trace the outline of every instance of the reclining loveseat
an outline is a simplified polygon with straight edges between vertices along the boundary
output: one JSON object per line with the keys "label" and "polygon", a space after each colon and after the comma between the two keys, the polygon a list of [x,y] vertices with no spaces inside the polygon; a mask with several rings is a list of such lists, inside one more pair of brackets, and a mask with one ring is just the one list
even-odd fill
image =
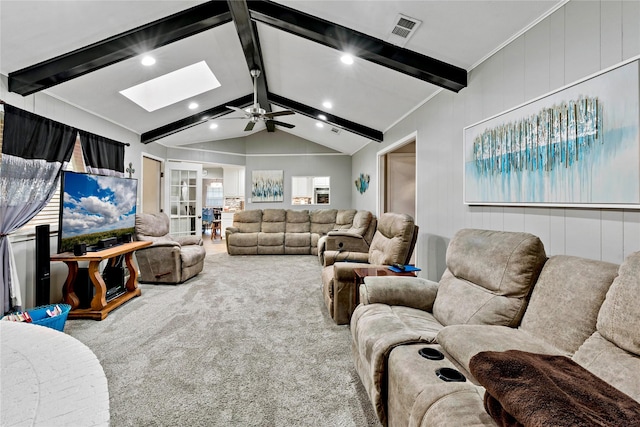
{"label": "reclining loveseat", "polygon": [[[379,418],[384,425],[400,426],[491,426],[515,419],[509,412],[543,417],[554,411],[568,413],[576,419],[595,415],[553,407],[564,400],[553,396],[544,405],[533,399],[535,386],[518,380],[520,389],[509,394],[523,396],[514,407],[510,401],[499,417],[486,411],[484,406],[496,401],[493,390],[508,379],[497,363],[489,384],[484,376],[480,382],[473,374],[481,358],[497,355],[510,366],[518,366],[520,356],[545,360],[549,369],[573,363],[595,382],[603,382],[624,394],[628,411],[640,410],[640,252],[630,255],[621,266],[606,262],[561,255],[547,258],[539,238],[530,234],[466,229],[457,233],[450,242],[447,252],[447,269],[438,283],[421,278],[367,277],[360,289],[360,305],[355,309],[351,322],[354,363]],[[594,402],[592,386],[577,390],[569,386],[557,390],[570,399],[587,396]],[[547,420],[545,425],[555,424]]]}

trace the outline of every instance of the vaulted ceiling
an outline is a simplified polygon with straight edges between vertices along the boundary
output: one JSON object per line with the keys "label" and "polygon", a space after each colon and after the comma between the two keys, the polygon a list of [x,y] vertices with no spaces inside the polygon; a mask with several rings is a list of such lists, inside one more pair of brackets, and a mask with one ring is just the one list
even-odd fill
{"label": "vaulted ceiling", "polygon": [[[463,91],[467,83],[467,71],[527,27],[564,2],[554,1],[365,1],[317,0],[143,1],[0,1],[0,73],[8,76],[9,91],[25,95],[42,91],[140,134],[142,142],[176,146],[237,137],[264,131],[287,132],[350,155],[371,141],[382,141],[383,133],[439,90]],[[149,112],[120,93],[124,89],[203,61],[214,74],[221,86]],[[279,116],[276,120],[296,126],[291,129],[261,121],[250,131],[245,131],[246,120],[228,120],[242,116],[226,106],[245,108],[253,104],[254,89],[250,69],[260,69],[256,93],[260,106],[268,112],[292,110],[295,115]],[[401,18],[416,23],[408,39],[399,38],[391,33]],[[143,66],[139,59],[148,54],[157,59],[154,66]],[[354,56],[351,66],[340,61],[345,52]],[[406,22],[396,29],[407,30]]]}

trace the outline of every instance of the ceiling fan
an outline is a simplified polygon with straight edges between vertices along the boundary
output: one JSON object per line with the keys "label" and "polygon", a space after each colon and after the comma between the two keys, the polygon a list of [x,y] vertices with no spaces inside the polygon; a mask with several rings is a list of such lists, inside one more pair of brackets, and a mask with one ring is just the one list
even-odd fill
{"label": "ceiling fan", "polygon": [[260,107],[257,97],[257,79],[260,74],[260,70],[254,69],[250,71],[254,81],[254,101],[253,106],[243,109],[233,106],[226,106],[230,109],[241,112],[245,117],[230,117],[227,119],[248,119],[249,121],[243,131],[251,131],[259,121],[263,121],[268,124],[271,123],[275,125],[282,126],[290,129],[295,127],[294,125],[278,121],[272,119],[275,117],[296,114],[290,110],[286,110],[275,112],[266,112],[266,110]]}

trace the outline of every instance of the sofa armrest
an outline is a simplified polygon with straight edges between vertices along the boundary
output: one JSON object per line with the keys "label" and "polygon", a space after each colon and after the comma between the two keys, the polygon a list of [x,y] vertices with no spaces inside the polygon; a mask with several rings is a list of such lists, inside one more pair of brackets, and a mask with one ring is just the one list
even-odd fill
{"label": "sofa armrest", "polygon": [[147,250],[153,248],[169,248],[176,247],[179,249],[181,245],[180,244],[179,242],[171,240],[161,240],[157,241],[153,241],[152,245],[138,250],[138,251]]}
{"label": "sofa armrest", "polygon": [[368,253],[355,252],[337,251],[324,251],[324,267],[335,264],[337,262],[345,262],[368,263]]}
{"label": "sofa armrest", "polygon": [[238,233],[239,231],[240,230],[236,227],[227,227],[225,230],[225,234],[229,234]]}
{"label": "sofa armrest", "polygon": [[414,308],[428,312],[432,311],[438,288],[438,283],[426,279],[414,277],[391,276],[379,277],[370,276],[365,278],[359,290],[360,294],[360,303],[364,304],[383,303],[381,304],[404,306]]}
{"label": "sofa armrest", "polygon": [[203,242],[201,238],[197,236],[191,235],[187,236],[185,236],[175,237],[174,240],[183,246],[188,245],[198,245],[202,246]]}

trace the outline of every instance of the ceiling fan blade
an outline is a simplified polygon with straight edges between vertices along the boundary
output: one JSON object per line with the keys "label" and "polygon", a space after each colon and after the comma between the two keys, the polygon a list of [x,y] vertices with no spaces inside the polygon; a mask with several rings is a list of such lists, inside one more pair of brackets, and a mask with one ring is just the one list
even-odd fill
{"label": "ceiling fan blade", "polygon": [[288,123],[286,123],[282,122],[273,120],[269,120],[272,122],[276,125],[288,128],[290,129],[295,127],[296,126]]}
{"label": "ceiling fan blade", "polygon": [[266,119],[265,122],[267,132],[275,132],[275,124],[273,120]]}
{"label": "ceiling fan blade", "polygon": [[226,106],[226,108],[233,110],[239,111],[240,112],[244,114],[246,114],[246,112],[242,109],[238,107],[232,106]]}
{"label": "ceiling fan blade", "polygon": [[245,116],[241,117],[219,117],[211,120],[223,120],[236,119],[240,119],[245,120],[248,118]]}
{"label": "ceiling fan blade", "polygon": [[270,118],[276,117],[279,116],[291,115],[295,114],[293,111],[289,110],[285,110],[283,111],[273,112],[265,113],[264,116]]}
{"label": "ceiling fan blade", "polygon": [[244,131],[249,131],[253,130],[254,126],[255,126],[255,122],[251,121],[246,125]]}

